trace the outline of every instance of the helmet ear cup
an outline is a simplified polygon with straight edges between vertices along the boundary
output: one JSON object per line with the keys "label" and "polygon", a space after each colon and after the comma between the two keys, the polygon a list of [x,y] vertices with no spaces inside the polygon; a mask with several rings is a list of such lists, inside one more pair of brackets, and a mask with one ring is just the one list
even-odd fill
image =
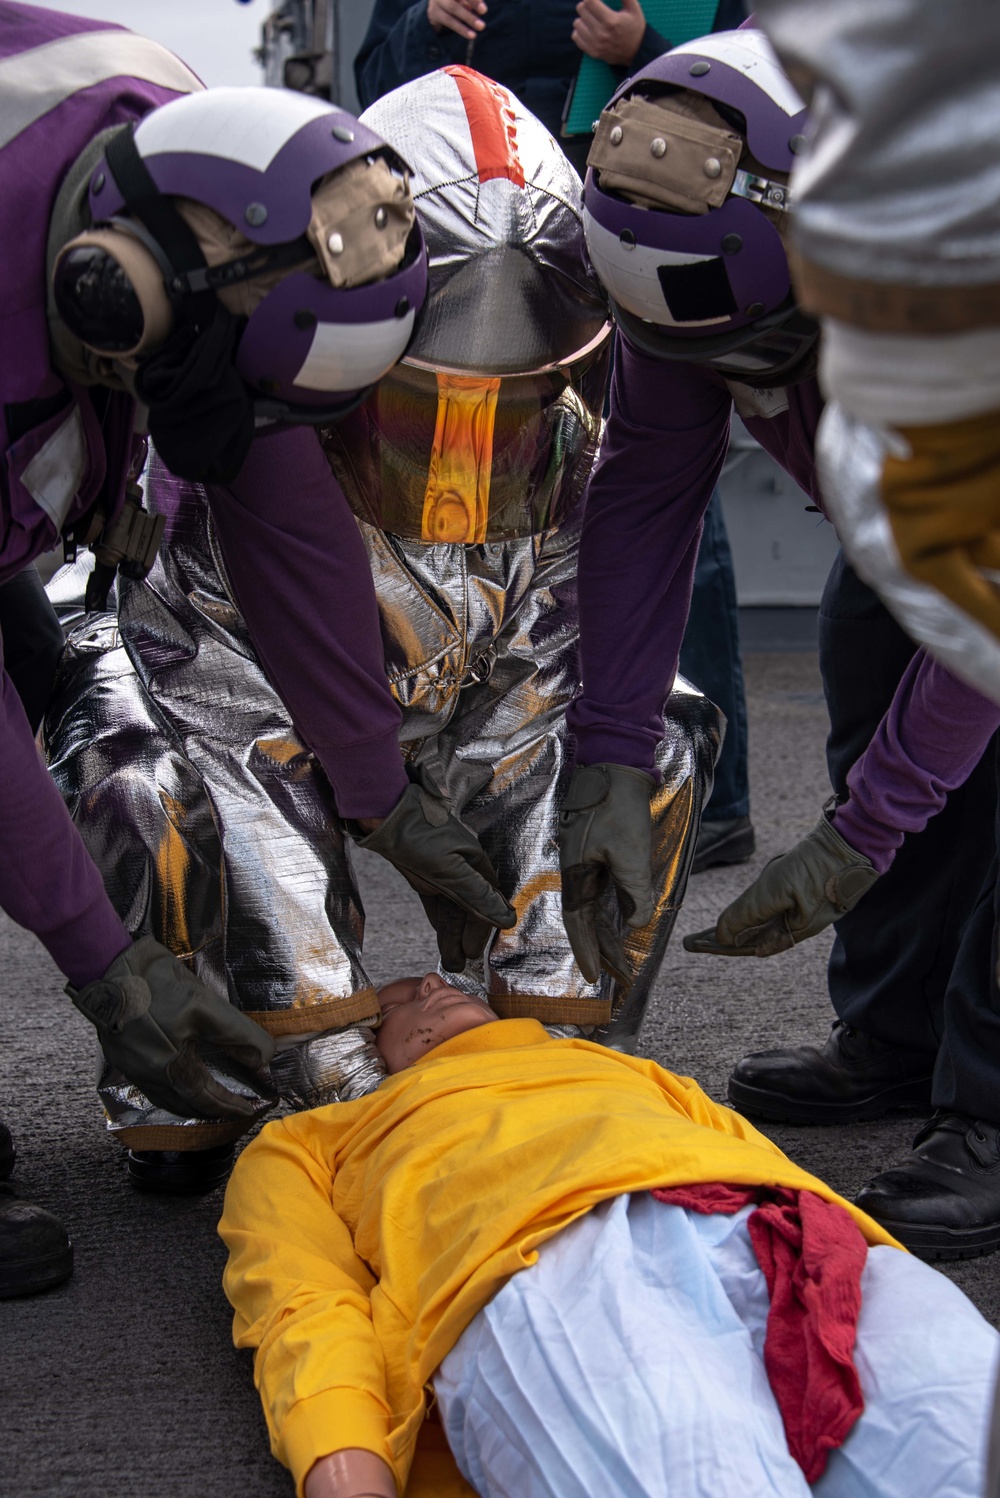
{"label": "helmet ear cup", "polygon": [[162,343],[172,330],[173,316],[159,267],[151,253],[128,233],[99,229],[79,235],[62,249],[56,263],[53,279],[53,296],[58,314],[68,329],[88,348],[101,355],[120,358],[135,357]]}

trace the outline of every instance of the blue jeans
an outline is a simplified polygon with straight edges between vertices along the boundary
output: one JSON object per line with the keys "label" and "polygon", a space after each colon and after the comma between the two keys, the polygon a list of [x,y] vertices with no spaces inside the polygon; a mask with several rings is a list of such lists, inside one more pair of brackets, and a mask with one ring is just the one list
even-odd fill
{"label": "blue jeans", "polygon": [[702,537],[696,565],[690,611],[680,656],[680,673],[722,709],[728,723],[716,771],[713,791],[703,814],[703,821],[721,821],[750,815],[747,755],[748,736],[744,681],[740,651],[736,594],[732,558],[719,494],[716,490],[706,511]]}

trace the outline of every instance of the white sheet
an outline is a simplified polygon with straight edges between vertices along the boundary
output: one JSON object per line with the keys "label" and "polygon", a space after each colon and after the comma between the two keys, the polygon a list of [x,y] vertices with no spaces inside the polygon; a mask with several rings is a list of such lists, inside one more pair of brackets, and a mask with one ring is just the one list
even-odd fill
{"label": "white sheet", "polygon": [[996,1376],[1000,1338],[961,1292],[938,1272],[893,1248],[870,1249],[865,1270],[856,1360],[867,1410],[811,1490],[790,1454],[761,1358],[769,1297],[745,1229],[750,1207],[732,1217],[703,1216],[638,1195],[606,1202],[542,1247],[538,1264],[516,1275],[472,1322],[434,1376],[442,1419],[459,1467],[482,1498],[808,1498],[976,1498],[983,1492],[986,1421]]}

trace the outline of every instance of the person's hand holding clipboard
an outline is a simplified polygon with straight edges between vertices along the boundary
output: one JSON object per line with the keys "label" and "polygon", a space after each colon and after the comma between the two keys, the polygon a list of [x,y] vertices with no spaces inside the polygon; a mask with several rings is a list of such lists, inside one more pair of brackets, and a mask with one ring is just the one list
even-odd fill
{"label": "person's hand holding clipboard", "polygon": [[568,97],[561,133],[565,137],[590,133],[596,120],[623,80],[613,69],[629,69],[642,43],[648,25],[663,38],[665,49],[706,34],[712,29],[719,0],[640,0],[579,0],[571,38],[585,55]]}

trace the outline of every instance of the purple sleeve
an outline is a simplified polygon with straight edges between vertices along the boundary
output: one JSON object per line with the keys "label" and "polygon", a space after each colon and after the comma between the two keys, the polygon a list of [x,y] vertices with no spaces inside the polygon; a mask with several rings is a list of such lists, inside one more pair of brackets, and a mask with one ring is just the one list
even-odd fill
{"label": "purple sleeve", "polygon": [[376,599],[369,561],[354,517],[330,469],[314,431],[294,427],[257,439],[238,478],[229,486],[213,485],[206,489],[231,583],[266,672],[284,701],[303,740],[320,760],[333,788],[339,812],[344,818],[385,816],[408,785],[397,740],[401,716],[388,688]]}
{"label": "purple sleeve", "polygon": [[77,987],[102,976],[117,956],[129,946],[132,940],[107,897],[99,872],[91,859],[35,744],[24,710],[9,677],[2,670],[2,652],[0,648],[0,907],[17,923],[40,938],[62,972]]}
{"label": "purple sleeve", "polygon": [[567,715],[577,742],[578,763],[615,762],[655,773],[653,755],[663,732],[662,708],[674,681],[689,605],[703,518],[727,451],[731,397],[723,385],[693,365],[662,363],[632,352],[619,338],[616,348],[610,412],[598,462],[588,493],[579,564],[582,691]]}
{"label": "purple sleeve", "polygon": [[911,661],[869,747],[847,775],[849,800],[834,813],[836,829],[854,849],[868,857],[881,874],[889,867],[906,833],[919,832],[944,805],[949,792],[963,784],[975,767],[1000,723],[1000,707],[957,679],[922,649]]}

